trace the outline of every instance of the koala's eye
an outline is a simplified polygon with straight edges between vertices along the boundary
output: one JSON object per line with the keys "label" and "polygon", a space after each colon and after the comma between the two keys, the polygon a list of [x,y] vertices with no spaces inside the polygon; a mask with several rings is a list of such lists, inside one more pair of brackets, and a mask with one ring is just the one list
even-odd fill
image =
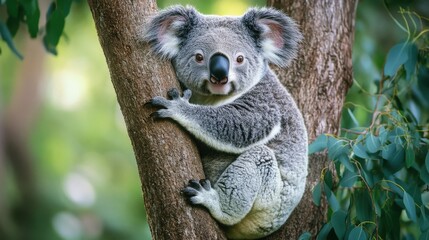
{"label": "koala's eye", "polygon": [[195,56],[195,60],[199,63],[201,63],[204,59],[203,55],[199,53],[198,52]]}
{"label": "koala's eye", "polygon": [[241,55],[239,55],[236,59],[237,63],[242,63],[244,61],[244,57]]}

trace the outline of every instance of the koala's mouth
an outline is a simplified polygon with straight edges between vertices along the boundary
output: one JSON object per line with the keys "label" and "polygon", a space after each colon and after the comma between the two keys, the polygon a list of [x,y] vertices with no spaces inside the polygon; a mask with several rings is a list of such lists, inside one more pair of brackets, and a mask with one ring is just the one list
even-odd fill
{"label": "koala's mouth", "polygon": [[235,84],[233,84],[233,81],[228,81],[224,83],[220,84],[219,82],[215,83],[210,82],[212,81],[206,80],[204,85],[203,87],[205,91],[208,95],[229,95],[235,92]]}

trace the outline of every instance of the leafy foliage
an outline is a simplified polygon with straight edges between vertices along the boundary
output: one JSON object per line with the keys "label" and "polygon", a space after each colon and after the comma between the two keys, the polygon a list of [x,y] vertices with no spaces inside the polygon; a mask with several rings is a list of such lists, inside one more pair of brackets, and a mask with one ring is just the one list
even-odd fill
{"label": "leafy foliage", "polygon": [[8,16],[6,22],[0,21],[0,36],[6,43],[11,50],[18,58],[22,59],[23,57],[16,47],[13,38],[17,33],[19,28],[26,25],[29,34],[32,38],[36,38],[39,34],[43,34],[43,42],[47,51],[53,54],[57,54],[56,48],[63,33],[66,18],[70,11],[72,0],[64,0],[52,1],[46,14],[47,21],[43,29],[39,29],[40,12],[38,0],[6,0],[4,1],[0,1],[0,7],[5,4]]}
{"label": "leafy foliage", "polygon": [[357,239],[361,240],[372,239],[427,239],[429,235],[429,119],[425,113],[428,108],[429,89],[419,86],[427,86],[428,74],[428,38],[424,38],[429,30],[423,29],[422,20],[416,13],[399,9],[404,23],[394,20],[407,34],[407,40],[393,46],[387,54],[381,80],[377,81],[378,85],[377,94],[371,94],[363,89],[373,100],[374,105],[371,111],[371,121],[367,126],[359,127],[359,122],[350,107],[344,109],[356,127],[349,129],[343,129],[342,134],[337,136],[325,134],[318,137],[309,147],[310,154],[327,149],[328,157],[332,162],[334,171],[326,169],[321,173],[321,181],[313,188],[313,200],[316,205],[320,205],[323,193],[329,207],[329,220],[318,233],[317,239]]}

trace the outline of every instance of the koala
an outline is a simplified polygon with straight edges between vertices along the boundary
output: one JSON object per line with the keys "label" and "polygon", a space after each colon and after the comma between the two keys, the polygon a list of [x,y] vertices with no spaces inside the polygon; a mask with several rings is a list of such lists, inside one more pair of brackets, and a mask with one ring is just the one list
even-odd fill
{"label": "koala", "polygon": [[159,58],[171,60],[178,79],[184,89],[182,96],[176,88],[168,91],[169,99],[159,96],[152,98],[148,103],[159,108],[152,116],[163,119],[172,119],[192,134],[198,141],[206,179],[190,181],[182,191],[192,204],[204,206],[217,221],[223,226],[229,239],[257,239],[271,234],[283,225],[302,198],[306,183],[308,156],[307,149],[308,145],[307,134],[303,118],[294,100],[269,67],[269,63],[284,67],[297,55],[298,45],[302,37],[294,21],[280,11],[270,8],[251,8],[242,17],[203,15],[192,7],[174,6],[160,12],[152,18],[146,27],[144,39]]}

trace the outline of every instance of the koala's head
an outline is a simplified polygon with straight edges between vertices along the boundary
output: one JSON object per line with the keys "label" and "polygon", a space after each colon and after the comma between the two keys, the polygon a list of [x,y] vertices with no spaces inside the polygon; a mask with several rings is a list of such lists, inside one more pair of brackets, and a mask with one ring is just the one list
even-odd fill
{"label": "koala's head", "polygon": [[156,53],[163,58],[172,60],[178,78],[184,85],[195,93],[202,95],[214,95],[233,96],[246,91],[260,81],[270,62],[280,66],[286,66],[296,55],[298,44],[302,37],[295,23],[291,19],[281,12],[270,8],[259,9],[255,8],[248,10],[242,17],[227,17],[203,15],[190,7],[175,6],[162,11],[151,20],[146,32],[145,39]]}

